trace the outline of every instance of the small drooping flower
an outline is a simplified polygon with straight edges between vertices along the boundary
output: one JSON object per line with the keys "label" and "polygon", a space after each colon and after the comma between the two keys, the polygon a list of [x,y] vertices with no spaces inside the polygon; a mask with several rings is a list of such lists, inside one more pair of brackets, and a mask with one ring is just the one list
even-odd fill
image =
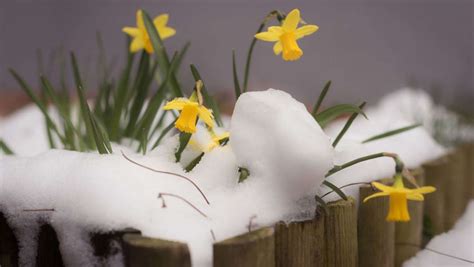
{"label": "small drooping flower", "polygon": [[198,116],[208,127],[212,128],[214,125],[214,118],[211,110],[208,109],[204,106],[195,101],[185,98],[176,98],[173,100],[168,102],[163,108],[165,110],[180,110],[181,112],[175,124],[176,128],[183,132],[190,133],[196,133],[196,124]]}
{"label": "small drooping flower", "polygon": [[[130,45],[130,51],[133,53],[140,51],[141,49],[145,49],[149,54],[153,53],[153,48],[148,34],[144,23],[142,10],[138,10],[136,15],[136,19],[137,27],[125,27],[121,30],[124,32],[133,38],[133,39]],[[162,40],[166,39],[172,36],[176,33],[175,29],[167,26],[167,23],[169,18],[169,14],[162,14],[154,18],[153,23],[159,34]]]}
{"label": "small drooping flower", "polygon": [[[190,140],[189,144],[193,149],[197,151],[206,153],[211,151],[216,148],[222,145],[225,140],[229,138],[230,134],[226,131],[220,128],[214,129],[208,129],[204,130],[205,127],[198,127],[197,131]],[[220,130],[218,134],[213,130]]]}
{"label": "small drooping flower", "polygon": [[424,200],[423,194],[434,192],[437,188],[430,186],[426,186],[413,189],[409,189],[404,186],[403,181],[401,176],[396,176],[393,186],[389,186],[376,182],[372,182],[373,186],[382,191],[371,195],[365,198],[364,201],[365,202],[373,198],[385,196],[389,196],[389,212],[387,216],[387,221],[401,221],[405,222],[410,220],[410,216],[408,211],[407,200],[422,201]]}
{"label": "small drooping flower", "polygon": [[230,134],[228,131],[219,134],[215,134],[212,130],[211,132],[212,140],[208,146],[206,151],[210,151],[219,146],[220,146],[222,141],[229,138]]}
{"label": "small drooping flower", "polygon": [[298,45],[297,40],[303,37],[311,34],[317,31],[319,27],[316,25],[305,25],[299,28],[298,25],[301,21],[299,9],[294,9],[285,18],[281,26],[273,26],[269,27],[267,32],[256,33],[255,38],[263,41],[276,42],[272,48],[276,56],[282,53],[282,58],[286,61],[293,61],[299,59],[304,53]]}

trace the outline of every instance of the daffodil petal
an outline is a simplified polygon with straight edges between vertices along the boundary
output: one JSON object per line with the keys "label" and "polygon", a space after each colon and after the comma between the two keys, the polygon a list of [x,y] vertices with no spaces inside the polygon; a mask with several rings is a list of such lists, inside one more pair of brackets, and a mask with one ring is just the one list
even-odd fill
{"label": "daffodil petal", "polygon": [[296,39],[299,39],[305,36],[312,34],[318,30],[320,28],[316,25],[306,25],[301,27],[297,29],[296,28],[295,34]]}
{"label": "daffodil petal", "polygon": [[133,39],[130,45],[130,51],[133,53],[137,52],[142,49],[144,48],[144,44],[142,38],[139,38],[137,37]]}
{"label": "daffodil petal", "polygon": [[385,185],[381,183],[377,182],[372,182],[371,184],[378,189],[384,192],[392,192],[397,190],[393,188],[393,187]]}
{"label": "daffodil petal", "polygon": [[125,27],[121,30],[125,33],[131,36],[132,37],[136,37],[141,34],[140,33],[139,29],[134,27]]}
{"label": "daffodil petal", "polygon": [[407,199],[417,201],[423,201],[424,199],[423,195],[418,193],[411,193],[407,194]]}
{"label": "daffodil petal", "polygon": [[181,110],[186,104],[190,104],[191,101],[185,98],[177,98],[173,100],[168,102],[163,108],[165,110]]}
{"label": "daffodil petal", "polygon": [[273,52],[276,54],[274,55],[279,55],[282,51],[283,50],[282,43],[279,41],[275,43],[273,47]]}
{"label": "daffodil petal", "polygon": [[261,32],[256,34],[255,33],[255,38],[256,38],[263,41],[274,42],[279,40],[280,34],[273,32]]}
{"label": "daffodil petal", "polygon": [[162,28],[157,29],[159,30],[159,34],[162,39],[165,39],[170,37],[174,35],[175,35],[176,32],[175,29],[174,29],[170,27],[166,27]]}
{"label": "daffodil petal", "polygon": [[295,31],[301,19],[300,16],[300,12],[298,9],[294,9],[289,13],[288,14],[283,22],[282,27],[285,31]]}
{"label": "daffodil petal", "polygon": [[269,27],[268,28],[268,32],[276,33],[281,35],[282,34],[284,33],[283,28],[280,26],[271,26]]}
{"label": "daffodil petal", "polygon": [[153,22],[156,28],[167,26],[166,25],[169,19],[169,15],[167,14],[162,14],[154,18]]}
{"label": "daffodil petal", "polygon": [[139,9],[136,14],[136,23],[138,28],[144,30],[145,28],[143,17],[142,11],[143,10]]}
{"label": "daffodil petal", "polygon": [[377,192],[379,193],[375,193],[367,197],[363,200],[364,203],[369,200],[373,198],[385,196],[387,196],[390,194],[387,192]]}
{"label": "daffodil petal", "polygon": [[434,192],[435,190],[436,192],[436,188],[431,186],[426,186],[418,188],[412,190],[413,193],[425,194]]}
{"label": "daffodil petal", "polygon": [[211,111],[205,107],[204,106],[200,106],[198,110],[199,118],[205,122],[208,126],[212,128],[214,125],[213,116]]}

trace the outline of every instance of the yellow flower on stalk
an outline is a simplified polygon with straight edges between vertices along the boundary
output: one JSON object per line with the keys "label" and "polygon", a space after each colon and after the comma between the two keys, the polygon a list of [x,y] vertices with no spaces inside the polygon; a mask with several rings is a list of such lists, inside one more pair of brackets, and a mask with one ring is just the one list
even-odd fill
{"label": "yellow flower on stalk", "polygon": [[212,111],[208,109],[204,106],[196,102],[186,98],[176,98],[173,100],[168,102],[163,108],[165,110],[180,110],[181,112],[175,124],[176,128],[183,132],[190,133],[196,133],[196,124],[198,116],[206,125],[212,128],[214,124]]}
{"label": "yellow flower on stalk", "polygon": [[403,181],[401,176],[396,177],[393,186],[389,186],[376,182],[372,182],[373,186],[382,191],[371,195],[365,198],[364,201],[365,202],[373,198],[385,196],[389,196],[389,212],[386,221],[403,221],[405,222],[410,220],[409,212],[408,211],[407,200],[422,201],[424,200],[423,194],[434,192],[437,188],[430,186],[421,187],[413,189],[409,189],[404,187]]}
{"label": "yellow flower on stalk", "polygon": [[[144,48],[149,54],[153,53],[153,48],[148,34],[146,30],[143,18],[143,14],[142,10],[138,10],[136,14],[136,19],[137,27],[125,27],[121,30],[124,32],[133,38],[133,39],[130,45],[130,52],[134,53]],[[169,14],[162,14],[154,18],[153,23],[159,34],[162,40],[166,39],[172,36],[176,33],[175,29],[167,26],[167,23],[169,18]]]}
{"label": "yellow flower on stalk", "polygon": [[285,18],[281,26],[273,26],[269,27],[267,32],[256,33],[255,38],[263,41],[276,42],[272,48],[276,56],[282,53],[282,58],[286,61],[293,61],[299,59],[304,53],[298,45],[297,40],[303,37],[311,34],[317,31],[319,27],[316,25],[305,25],[299,28],[298,25],[301,20],[300,16],[300,12],[298,9],[294,9]]}
{"label": "yellow flower on stalk", "polygon": [[229,132],[224,132],[220,134],[215,134],[212,130],[211,132],[212,140],[208,146],[206,152],[210,151],[219,146],[220,146],[220,142],[228,138],[229,138],[230,134]]}

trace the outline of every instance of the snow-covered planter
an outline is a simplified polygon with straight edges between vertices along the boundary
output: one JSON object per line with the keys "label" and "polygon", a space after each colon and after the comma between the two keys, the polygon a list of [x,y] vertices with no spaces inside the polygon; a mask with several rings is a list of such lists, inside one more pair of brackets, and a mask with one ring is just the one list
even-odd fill
{"label": "snow-covered planter", "polygon": [[[10,71],[40,110],[27,110],[1,123],[0,149],[7,155],[0,157],[0,266],[7,266],[294,266],[397,266],[417,251],[402,249],[404,243],[421,248],[424,195],[438,190],[438,194],[427,195],[425,212],[435,226],[434,234],[449,229],[460,216],[472,191],[463,189],[463,185],[472,183],[472,175],[467,174],[473,153],[471,148],[454,150],[449,153],[409,116],[384,105],[363,111],[365,103],[360,105],[342,104],[322,109],[322,104],[332,82],[325,85],[312,112],[286,92],[273,89],[248,92],[247,87],[251,56],[256,40],[275,42],[273,50],[286,61],[297,60],[304,54],[296,41],[317,31],[318,27],[302,21],[299,10],[295,9],[286,15],[278,11],[270,11],[251,43],[244,72],[244,83],[240,86],[234,53],[233,68],[236,102],[232,117],[223,116],[195,66],[190,66],[195,83],[191,94],[186,98],[176,75],[187,46],[170,58],[162,41],[177,32],[167,25],[168,14],[160,15],[153,20],[142,10],[137,11],[137,27],[126,27],[122,30],[132,37],[125,67],[116,82],[104,74],[97,98],[87,101],[78,60],[70,54],[78,102],[73,102],[63,90],[55,90],[47,78],[41,75],[41,85],[49,101],[38,97],[15,71]],[[273,18],[278,24],[263,32],[264,26]],[[142,50],[140,59],[135,68],[133,54]],[[160,85],[147,97],[154,80]],[[342,115],[349,115],[349,119],[337,120]],[[423,171],[410,171],[423,165]],[[407,200],[420,201],[409,206]],[[32,119],[39,114],[42,119]]]}

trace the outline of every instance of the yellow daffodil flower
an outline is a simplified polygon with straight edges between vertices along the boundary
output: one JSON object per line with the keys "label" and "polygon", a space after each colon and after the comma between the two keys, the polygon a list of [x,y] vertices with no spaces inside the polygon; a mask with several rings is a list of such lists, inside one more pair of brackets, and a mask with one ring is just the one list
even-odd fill
{"label": "yellow daffodil flower", "polygon": [[190,133],[196,133],[196,121],[198,117],[207,125],[212,128],[214,124],[212,111],[197,102],[191,100],[186,98],[176,98],[173,100],[168,102],[163,108],[165,110],[180,110],[181,112],[175,124],[176,128],[183,132]]}
{"label": "yellow daffodil flower", "polygon": [[220,134],[215,134],[212,130],[211,132],[212,140],[208,146],[206,152],[210,151],[219,146],[221,141],[226,139],[229,138],[230,134],[229,132],[224,132]]}
{"label": "yellow daffodil flower", "polygon": [[[121,30],[124,32],[133,38],[133,39],[130,45],[130,52],[134,53],[144,48],[149,54],[153,53],[153,48],[148,34],[145,27],[143,17],[142,10],[138,10],[136,15],[136,19],[137,27],[125,27]],[[175,29],[167,26],[167,23],[169,18],[169,14],[162,14],[154,18],[153,22],[162,40],[166,39],[172,36],[176,33]]]}
{"label": "yellow daffodil flower", "polygon": [[273,26],[269,27],[267,32],[256,33],[255,38],[263,41],[276,42],[273,47],[275,55],[282,53],[282,58],[286,61],[293,61],[299,59],[304,53],[298,45],[297,40],[303,37],[311,34],[317,31],[319,27],[315,25],[305,25],[299,28],[298,25],[301,21],[299,9],[293,9],[286,17],[281,26]]}
{"label": "yellow daffodil flower", "polygon": [[436,188],[429,186],[421,187],[413,189],[409,189],[404,187],[403,181],[401,177],[396,177],[393,186],[389,186],[376,182],[372,182],[373,186],[382,191],[374,194],[365,198],[364,201],[365,202],[373,198],[385,196],[389,196],[389,212],[387,217],[387,221],[403,221],[405,222],[410,220],[409,212],[408,211],[407,200],[422,201],[424,200],[423,194],[434,192]]}

